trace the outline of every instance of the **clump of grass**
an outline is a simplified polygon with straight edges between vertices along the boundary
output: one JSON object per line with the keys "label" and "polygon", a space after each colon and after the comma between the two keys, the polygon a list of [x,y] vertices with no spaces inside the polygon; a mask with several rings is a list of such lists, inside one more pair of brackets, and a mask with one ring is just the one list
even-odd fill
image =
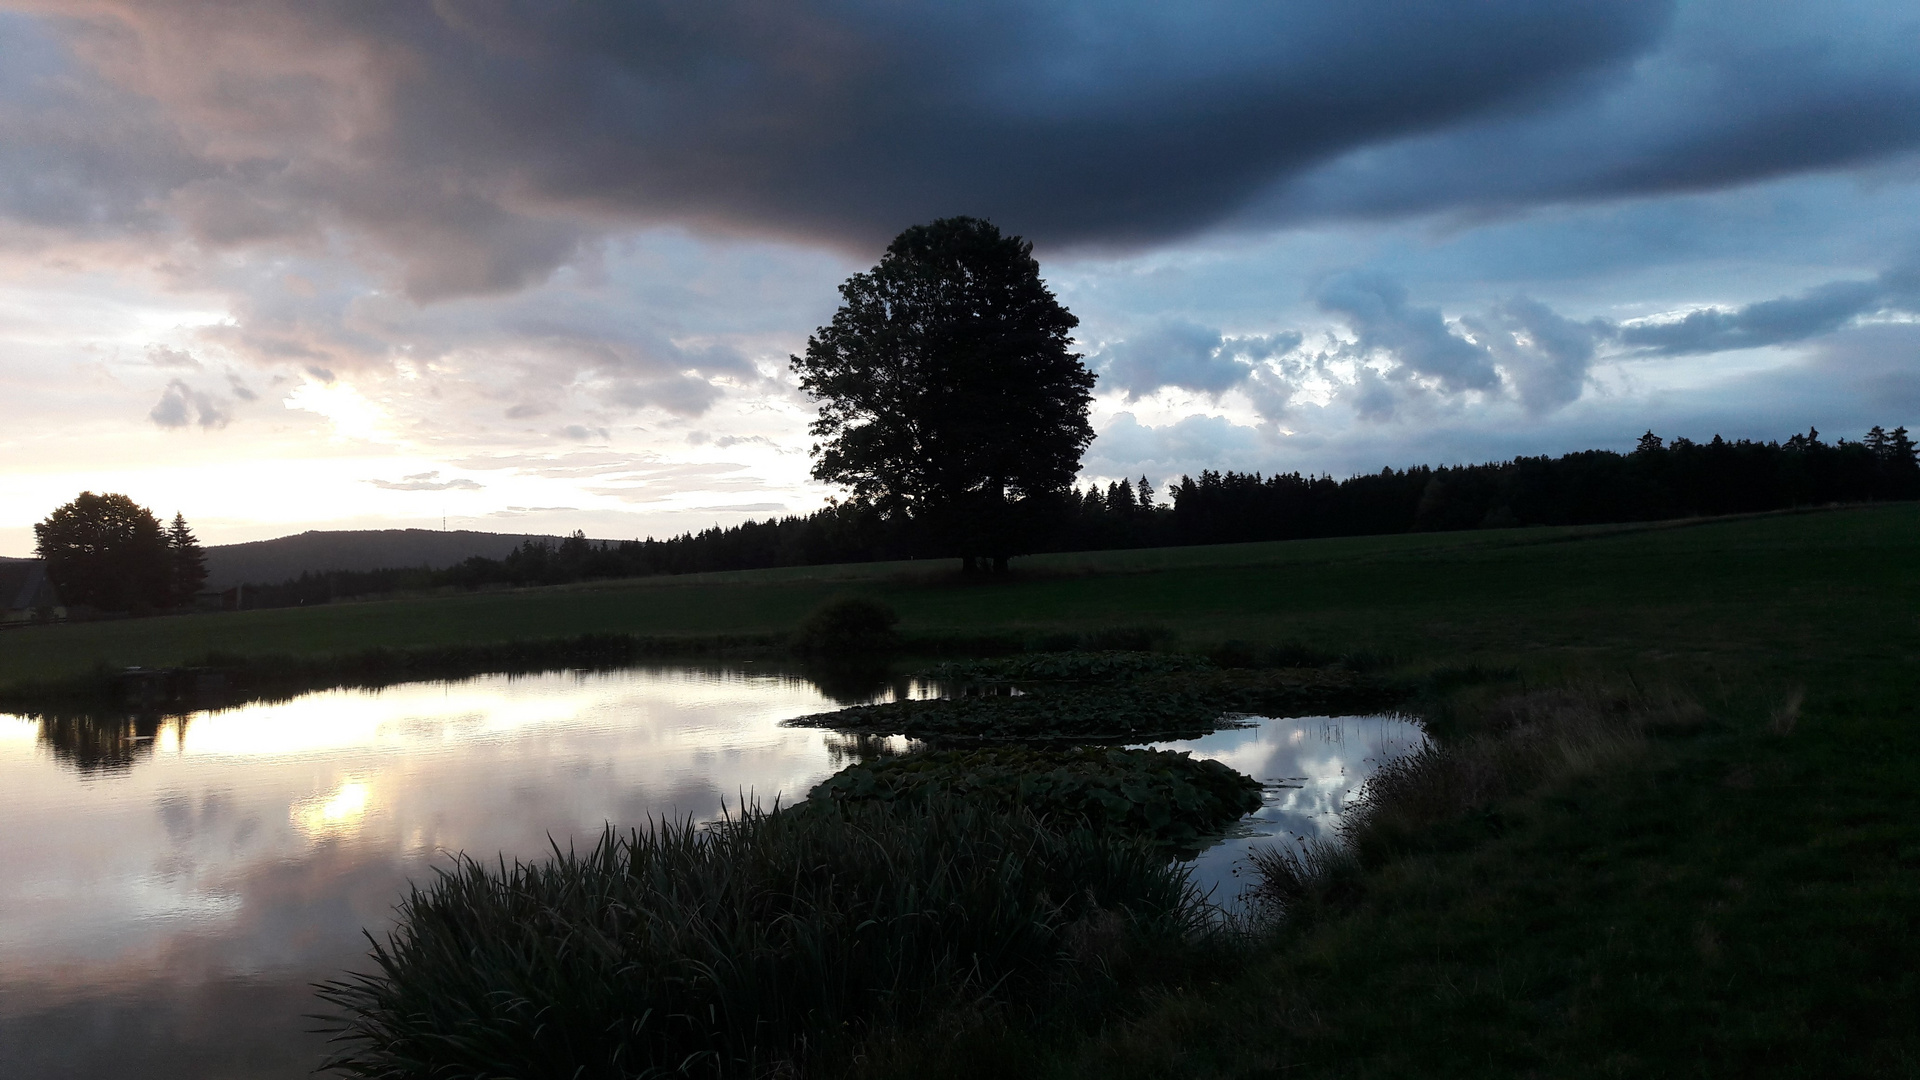
{"label": "clump of grass", "polygon": [[910,806],[875,803],[773,812],[752,809],[710,828],[668,821],[622,835],[610,829],[585,853],[557,850],[546,862],[488,866],[464,858],[401,903],[399,927],[373,950],[374,971],[323,984],[320,995],[339,1011],[328,1019],[342,1050],[327,1066],[360,1077],[556,1077],[763,1076],[828,1064],[877,1025],[908,1022],[933,1010],[1058,979],[1089,936],[1109,935],[1116,917],[1141,936],[1190,934],[1199,926],[1201,903],[1182,873],[1155,852],[1115,836],[1050,829],[1028,813],[1002,813],[944,799]]}
{"label": "clump of grass", "polygon": [[1254,873],[1246,898],[1259,915],[1304,921],[1321,909],[1344,907],[1361,893],[1362,865],[1350,847],[1336,839],[1297,840],[1293,845],[1271,845],[1252,849],[1248,857]]}
{"label": "clump of grass", "polygon": [[1644,748],[1649,727],[1693,723],[1703,712],[1696,701],[1676,695],[1589,687],[1538,689],[1501,698],[1487,710],[1479,733],[1383,764],[1345,811],[1340,833],[1366,856],[1383,847],[1390,847],[1420,831],[1569,775],[1588,772],[1637,754]]}
{"label": "clump of grass", "polygon": [[1032,812],[1053,825],[1115,831],[1169,850],[1187,850],[1261,804],[1259,782],[1219,762],[1193,758],[1182,752],[1129,749],[999,747],[964,751],[931,751],[850,766],[812,789],[808,802],[844,805],[866,802],[910,803],[955,796],[996,810]]}

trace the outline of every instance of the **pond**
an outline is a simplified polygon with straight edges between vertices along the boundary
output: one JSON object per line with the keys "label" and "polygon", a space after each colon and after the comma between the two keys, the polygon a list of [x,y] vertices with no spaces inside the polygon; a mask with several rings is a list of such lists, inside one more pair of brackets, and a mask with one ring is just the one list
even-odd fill
{"label": "pond", "polygon": [[[338,690],[161,720],[79,723],[0,716],[0,1077],[307,1077],[326,1051],[307,1016],[318,1008],[309,984],[364,965],[364,929],[384,933],[408,881],[423,881],[454,852],[537,859],[553,844],[591,843],[606,822],[637,824],[662,815],[708,819],[746,798],[794,800],[849,761],[854,748],[834,733],[780,726],[783,720],[844,705],[804,678],[749,666],[482,677],[364,691]],[[1418,727],[1394,717],[1278,719],[1172,746],[1222,760],[1268,784],[1267,805],[1196,861],[1196,878],[1229,896],[1247,847],[1329,829],[1342,803],[1377,762],[1422,744]],[[924,695],[933,688],[903,683],[880,695]]]}

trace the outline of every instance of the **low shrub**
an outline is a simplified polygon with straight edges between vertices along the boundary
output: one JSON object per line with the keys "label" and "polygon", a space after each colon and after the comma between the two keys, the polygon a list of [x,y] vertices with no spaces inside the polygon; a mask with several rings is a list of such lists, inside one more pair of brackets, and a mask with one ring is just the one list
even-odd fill
{"label": "low shrub", "polygon": [[615,1078],[764,1076],[829,1063],[878,1024],[905,1022],[958,1001],[1056,984],[1089,926],[1107,928],[1116,917],[1141,936],[1191,934],[1205,910],[1181,871],[1144,846],[1092,831],[1050,829],[1029,812],[998,813],[951,799],[837,805],[832,812],[750,811],[710,828],[668,821],[622,835],[610,829],[585,853],[557,850],[548,861],[490,867],[464,857],[402,902],[398,928],[373,950],[374,971],[322,984],[321,996],[339,1011],[327,1020],[343,1048],[326,1066],[359,1077],[521,1077]]}
{"label": "low shrub", "polygon": [[1184,752],[1090,748],[1054,750],[1020,747],[1001,747],[963,751],[924,752],[850,766],[813,788],[808,802],[847,806],[866,802],[909,803],[954,796],[994,810],[1031,812],[1055,827],[1086,827],[1119,832],[1166,849],[1189,850],[1231,822],[1261,806],[1260,783],[1219,762],[1192,758]]}
{"label": "low shrub", "polygon": [[899,639],[894,629],[899,620],[892,608],[877,600],[854,596],[828,600],[812,611],[797,628],[789,644],[793,652],[804,657],[838,659],[883,655],[899,648]]}

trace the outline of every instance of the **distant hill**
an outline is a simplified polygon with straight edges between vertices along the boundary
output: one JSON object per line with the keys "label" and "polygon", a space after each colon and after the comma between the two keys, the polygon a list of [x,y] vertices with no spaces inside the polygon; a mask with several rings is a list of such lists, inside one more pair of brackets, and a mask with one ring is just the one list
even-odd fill
{"label": "distant hill", "polygon": [[311,531],[270,540],[206,547],[207,587],[222,589],[238,584],[277,584],[305,573],[336,570],[361,571],[398,567],[445,568],[477,555],[498,560],[526,540],[559,541],[560,537],[463,531],[399,529],[351,531]]}

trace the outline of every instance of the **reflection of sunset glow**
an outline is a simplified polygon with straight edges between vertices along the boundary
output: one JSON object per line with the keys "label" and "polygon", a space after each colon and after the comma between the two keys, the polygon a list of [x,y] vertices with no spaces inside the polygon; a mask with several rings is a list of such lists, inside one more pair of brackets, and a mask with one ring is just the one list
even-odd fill
{"label": "reflection of sunset glow", "polygon": [[16,744],[25,749],[30,750],[38,738],[39,726],[38,722],[25,718],[13,716],[0,716],[0,745],[9,744]]}
{"label": "reflection of sunset glow", "polygon": [[294,823],[301,831],[314,838],[353,830],[366,814],[370,793],[370,785],[356,780],[348,780],[329,796],[318,797],[295,804],[292,813]]}
{"label": "reflection of sunset glow", "polygon": [[[602,673],[561,672],[393,686],[379,691],[336,690],[171,718],[155,726],[129,768],[84,775],[58,756],[47,724],[0,713],[0,866],[0,1000],[28,979],[82,980],[114,993],[121,971],[154,962],[189,936],[246,970],[319,964],[325,971],[359,957],[359,930],[379,920],[398,891],[453,851],[538,858],[551,842],[596,837],[606,822],[637,823],[653,815],[711,817],[744,794],[793,799],[838,767],[823,731],[780,727],[781,720],[834,707],[812,683],[776,672],[641,669]],[[308,928],[292,938],[278,931],[284,919]]]}
{"label": "reflection of sunset glow", "polygon": [[403,752],[443,748],[455,743],[514,735],[534,727],[602,721],[628,726],[651,712],[674,718],[660,734],[668,739],[703,738],[704,725],[686,713],[711,713],[728,729],[743,719],[796,715],[823,707],[818,691],[802,680],[763,676],[718,677],[705,672],[668,672],[649,675],[645,699],[636,701],[629,679],[557,674],[525,678],[488,677],[449,684],[407,684],[378,691],[340,690],[316,692],[287,702],[253,704],[192,715],[184,738],[162,749],[178,749],[190,756],[294,756],[358,747]]}

